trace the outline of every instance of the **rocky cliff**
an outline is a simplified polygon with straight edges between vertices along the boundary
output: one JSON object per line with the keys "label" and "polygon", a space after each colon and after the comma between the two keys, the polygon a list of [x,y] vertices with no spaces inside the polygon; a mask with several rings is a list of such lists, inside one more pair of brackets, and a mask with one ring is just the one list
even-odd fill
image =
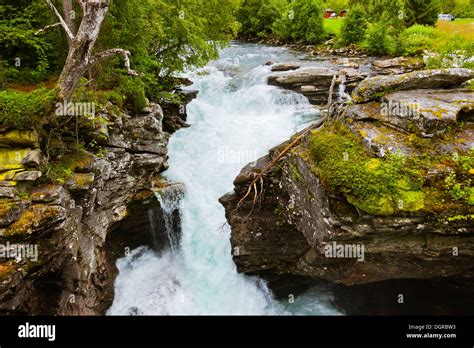
{"label": "rocky cliff", "polygon": [[[80,119],[81,135],[88,137],[89,149],[75,148],[75,139],[50,131],[48,136],[44,135],[45,126],[39,132],[1,129],[0,136],[0,272],[0,312],[6,314],[102,315],[114,299],[113,285],[116,274],[115,259],[124,256],[135,247],[146,244],[157,249],[161,248],[164,225],[163,213],[157,196],[176,187],[165,182],[159,175],[167,166],[167,146],[169,134],[163,130],[163,123],[172,131],[185,124],[185,113],[169,105],[165,115],[159,104],[150,103],[142,113],[129,114],[111,105],[105,106],[93,120]],[[186,93],[186,104],[195,94]],[[180,223],[176,214],[174,224]]]}
{"label": "rocky cliff", "polygon": [[[232,228],[231,241],[238,270],[250,274],[260,274],[270,279],[301,275],[306,283],[310,279],[357,288],[365,284],[382,284],[390,280],[455,278],[472,279],[474,275],[474,191],[472,185],[474,170],[474,92],[461,84],[474,77],[474,71],[463,69],[448,69],[440,71],[425,71],[366,79],[355,88],[352,102],[332,107],[323,125],[315,125],[305,131],[301,141],[287,152],[287,147],[294,139],[274,148],[267,156],[244,168],[235,182],[235,190],[220,199],[226,209],[228,221]],[[267,172],[246,200],[240,201],[248,190],[248,186],[269,164],[283,154],[282,159]]]}

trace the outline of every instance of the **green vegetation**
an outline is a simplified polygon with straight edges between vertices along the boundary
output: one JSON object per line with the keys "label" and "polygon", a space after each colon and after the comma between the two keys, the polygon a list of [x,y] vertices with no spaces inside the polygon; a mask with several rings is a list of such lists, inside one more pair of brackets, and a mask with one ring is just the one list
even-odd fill
{"label": "green vegetation", "polygon": [[411,26],[417,24],[434,26],[438,20],[438,15],[441,9],[440,5],[439,0],[406,0],[405,13],[405,20],[408,26]]}
{"label": "green vegetation", "polygon": [[318,0],[294,0],[288,5],[286,15],[284,15],[273,24],[273,32],[278,36],[285,39],[290,39],[296,41],[300,41],[311,44],[320,43],[325,39],[325,35],[322,15],[323,11],[322,1]]}
{"label": "green vegetation", "polygon": [[0,123],[8,127],[16,129],[27,129],[32,128],[37,125],[38,119],[54,111],[56,100],[56,89],[50,90],[43,88],[41,88],[30,93],[26,93],[12,90],[0,91]]}
{"label": "green vegetation", "polygon": [[366,12],[360,5],[357,5],[352,8],[344,22],[342,26],[341,33],[341,42],[344,44],[358,43],[364,40],[364,37],[367,29],[367,25]]}
{"label": "green vegetation", "polygon": [[[474,11],[474,0],[303,0],[244,0],[236,14],[240,24],[239,36],[246,38],[271,39],[275,38],[306,44],[319,44],[331,37],[336,37],[335,46],[339,47],[354,44],[374,55],[407,56],[419,57],[427,52],[435,53],[428,61],[428,67],[432,68],[453,67],[473,67],[473,62],[468,61],[474,54],[473,19],[458,19],[454,22],[438,21],[438,15],[441,11],[463,17],[470,16]],[[330,8],[338,14],[340,10],[347,10],[347,18],[331,18],[320,20],[326,8]]]}
{"label": "green vegetation", "polygon": [[322,182],[330,191],[344,195],[351,204],[368,213],[376,215],[391,215],[399,211],[410,212],[418,211],[424,207],[424,194],[422,190],[422,177],[418,171],[406,169],[406,160],[403,156],[393,155],[383,159],[374,158],[367,150],[356,135],[351,132],[347,127],[339,123],[334,123],[326,126],[312,134],[310,141],[310,147],[314,160],[314,170],[319,176]]}
{"label": "green vegetation", "polygon": [[[474,190],[472,184],[472,174],[474,174],[474,154],[473,150],[455,156],[433,152],[429,154],[410,156],[393,154],[378,159],[361,141],[361,137],[350,130],[346,125],[336,122],[331,122],[310,135],[310,157],[305,157],[312,165],[313,170],[320,178],[325,188],[334,194],[344,195],[348,202],[365,212],[375,215],[390,215],[398,213],[425,212],[437,214],[455,214],[463,216],[470,213],[474,204]],[[419,138],[412,134],[403,141],[409,146],[415,148],[419,146],[430,149],[430,141]],[[446,135],[446,139],[439,141],[450,142],[452,135]],[[431,173],[438,173],[435,180]],[[426,178],[431,175],[431,179]]]}

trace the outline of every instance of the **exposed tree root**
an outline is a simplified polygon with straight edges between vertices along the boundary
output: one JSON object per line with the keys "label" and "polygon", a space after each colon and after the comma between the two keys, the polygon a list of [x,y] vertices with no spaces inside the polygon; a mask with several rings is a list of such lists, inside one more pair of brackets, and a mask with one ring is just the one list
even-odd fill
{"label": "exposed tree root", "polygon": [[[239,201],[235,209],[231,212],[231,216],[238,211],[242,206],[248,197],[253,193],[252,208],[245,218],[246,219],[251,216],[254,211],[260,194],[260,202],[261,204],[263,189],[264,191],[264,177],[266,173],[276,165],[279,161],[283,159],[290,150],[298,145],[305,137],[310,131],[320,127],[323,125],[326,118],[322,118],[319,123],[309,128],[297,137],[288,145],[285,148],[281,153],[268,164],[264,168],[260,173],[255,176],[255,177],[249,185],[247,190],[245,194]],[[260,182],[260,193],[257,186],[257,185]]]}

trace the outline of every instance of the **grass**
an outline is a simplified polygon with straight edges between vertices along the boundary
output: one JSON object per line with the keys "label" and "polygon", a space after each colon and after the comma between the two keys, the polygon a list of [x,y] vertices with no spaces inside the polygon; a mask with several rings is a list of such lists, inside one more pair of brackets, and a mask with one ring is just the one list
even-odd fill
{"label": "grass", "polygon": [[324,19],[324,28],[326,32],[336,35],[339,35],[341,31],[342,25],[344,21],[344,18],[341,18],[337,17],[339,18],[329,19]]}
{"label": "grass", "polygon": [[447,21],[439,21],[437,25],[438,30],[445,33],[457,35],[471,41],[474,41],[474,18],[470,18],[466,19],[457,19],[451,22]]}

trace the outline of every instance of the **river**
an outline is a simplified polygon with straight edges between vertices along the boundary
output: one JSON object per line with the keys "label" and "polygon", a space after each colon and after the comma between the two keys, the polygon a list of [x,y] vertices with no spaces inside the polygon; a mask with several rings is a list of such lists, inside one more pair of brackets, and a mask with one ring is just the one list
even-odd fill
{"label": "river", "polygon": [[270,148],[286,140],[296,132],[318,118],[318,113],[303,96],[266,85],[266,78],[270,72],[270,67],[264,64],[268,61],[282,62],[300,60],[303,56],[283,48],[258,45],[233,43],[230,47],[222,51],[219,59],[189,75],[194,84],[188,88],[200,90],[198,97],[188,105],[188,122],[192,127],[179,130],[173,135],[169,144],[170,168],[165,174],[168,181],[185,183],[186,191],[180,203],[182,234],[179,245],[163,253],[158,254],[146,247],[135,249],[132,254],[117,261],[119,272],[115,286],[115,299],[107,314],[112,315],[279,315],[291,314],[328,315],[341,314],[331,304],[331,294],[313,288],[291,301],[275,299],[265,282],[256,277],[249,277],[238,273],[231,257],[230,230],[226,223],[224,208],[218,202],[219,197],[233,189],[233,180],[245,165],[266,154]]}

